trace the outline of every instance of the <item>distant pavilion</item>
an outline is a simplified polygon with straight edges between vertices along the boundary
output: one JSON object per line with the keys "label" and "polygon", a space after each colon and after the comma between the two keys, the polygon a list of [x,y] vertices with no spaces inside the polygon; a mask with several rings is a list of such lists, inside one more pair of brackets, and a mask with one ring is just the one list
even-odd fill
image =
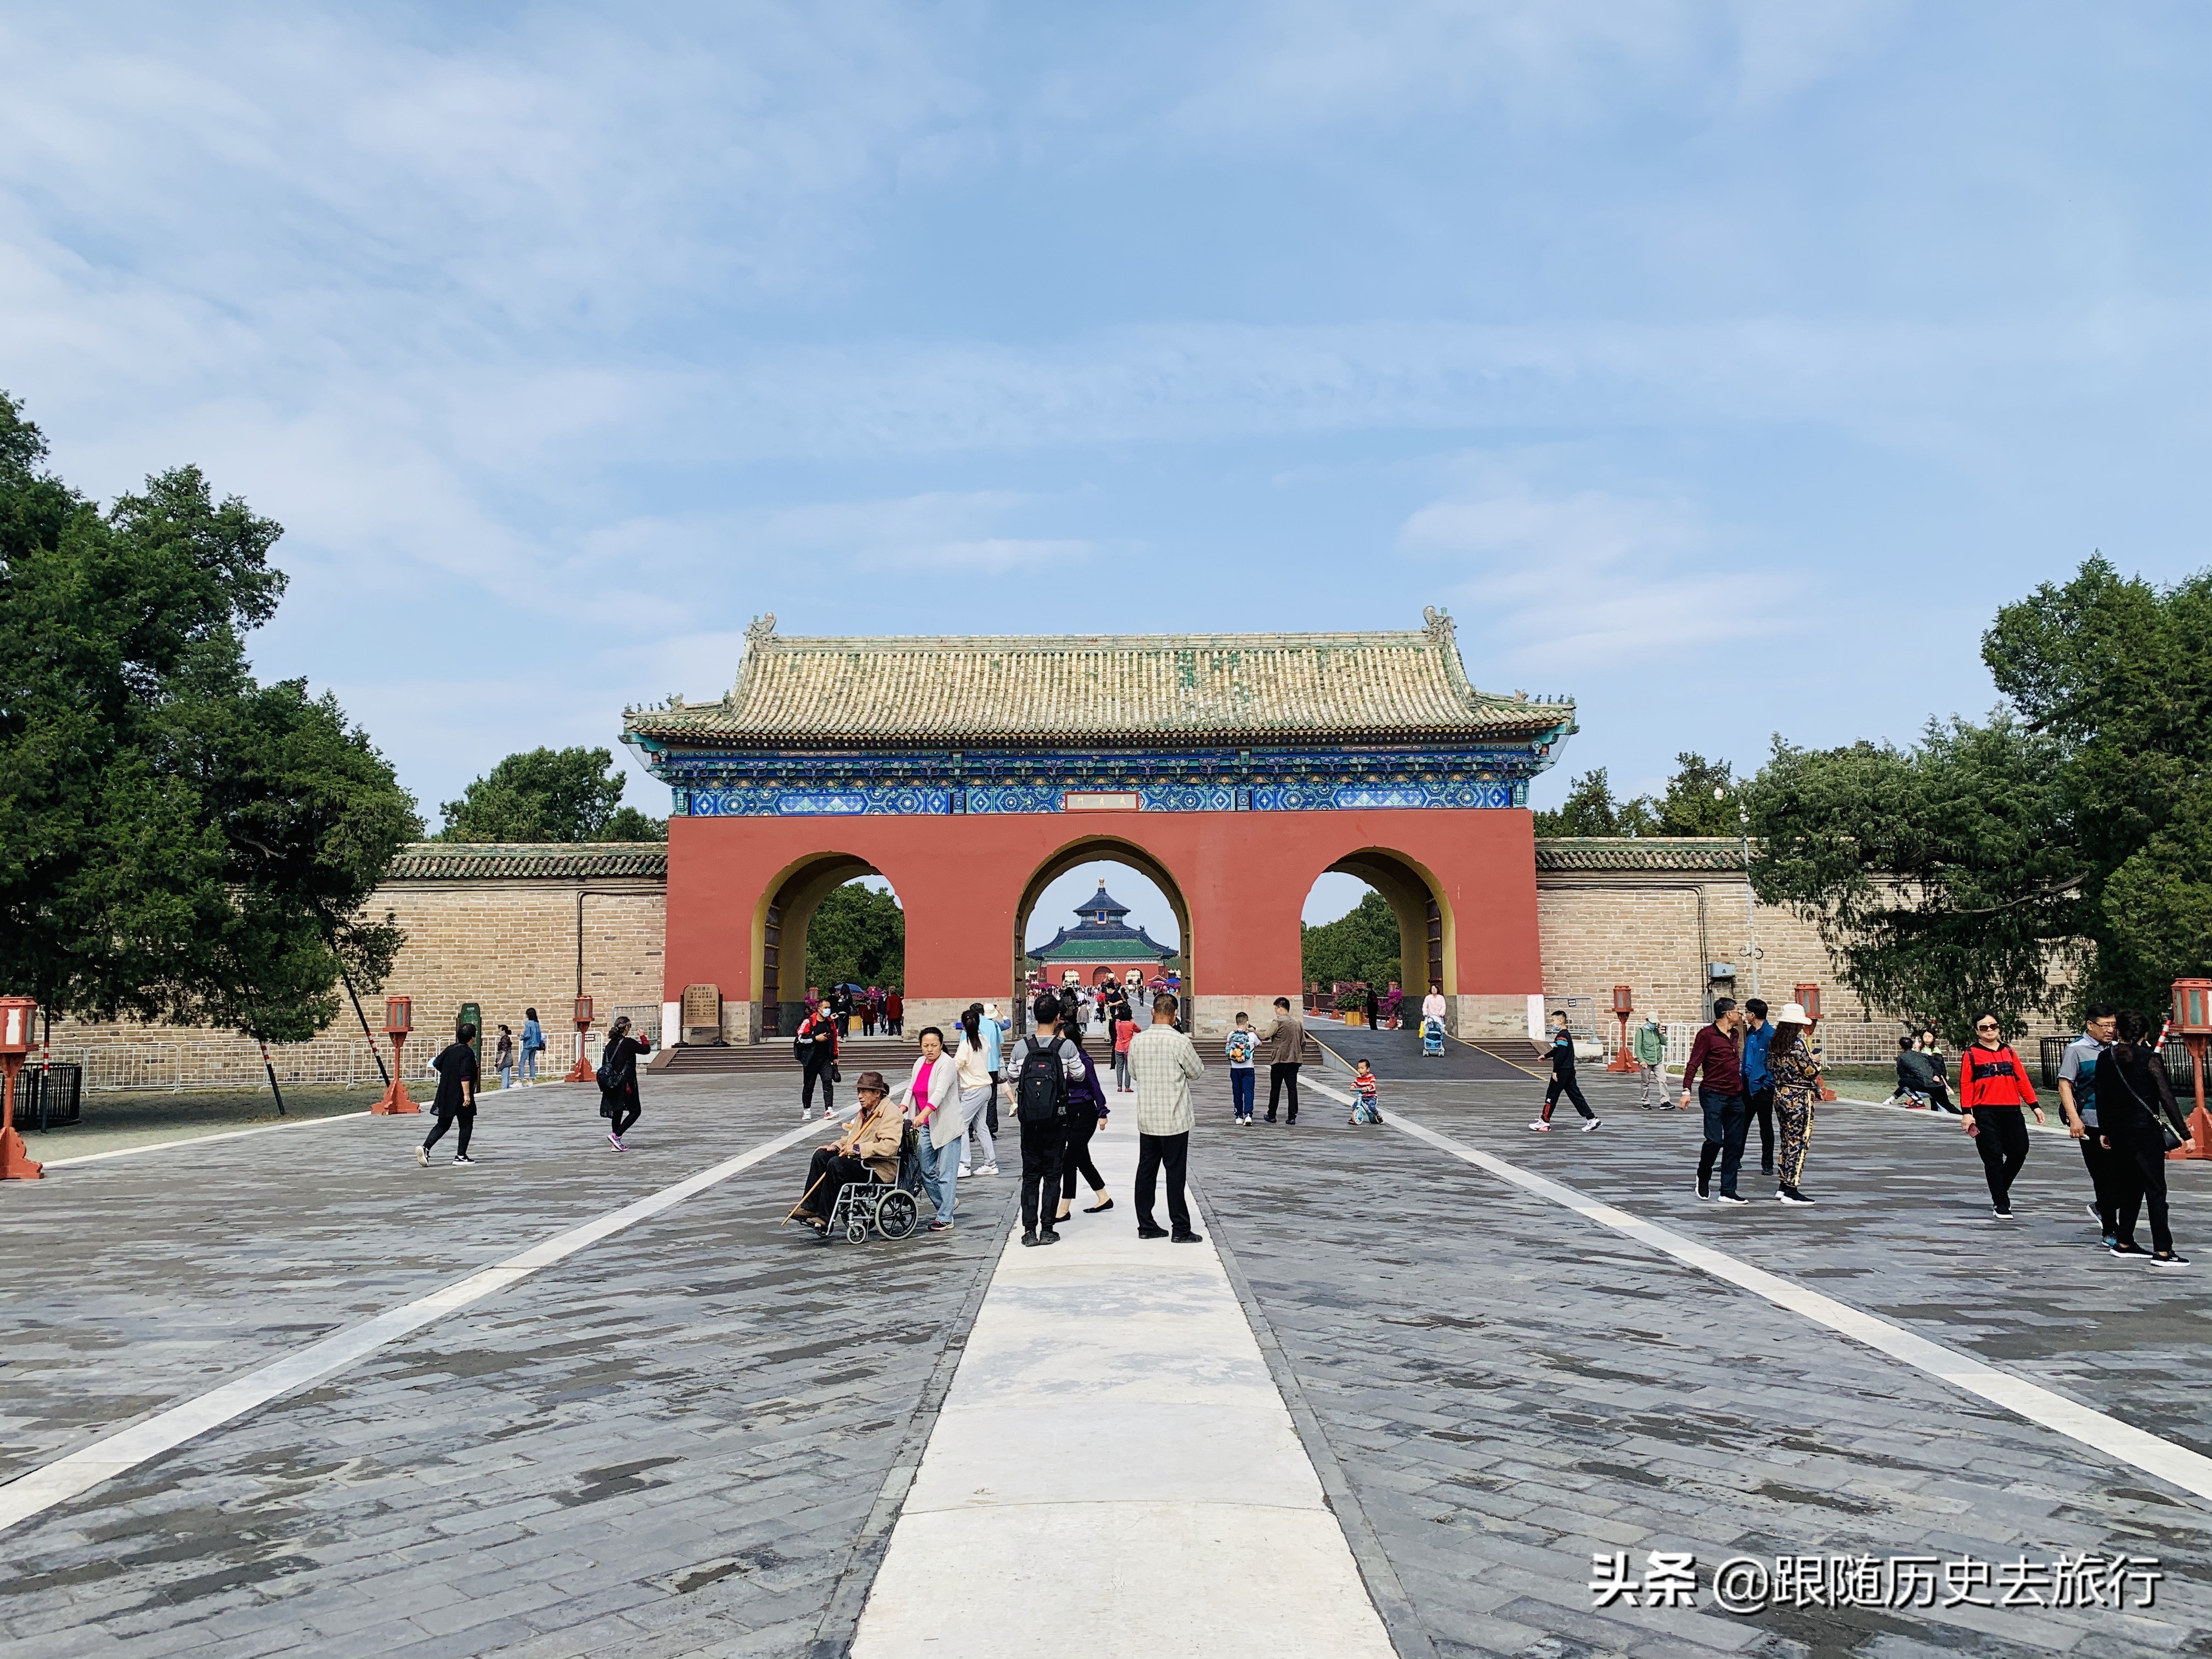
{"label": "distant pavilion", "polygon": [[1073,979],[1096,985],[1112,980],[1132,985],[1145,982],[1179,953],[1179,947],[1164,945],[1152,939],[1145,929],[1125,922],[1130,908],[1110,896],[1101,878],[1097,893],[1075,910],[1080,921],[1075,928],[1062,927],[1052,940],[1029,953],[1029,959],[1049,983],[1065,983]]}

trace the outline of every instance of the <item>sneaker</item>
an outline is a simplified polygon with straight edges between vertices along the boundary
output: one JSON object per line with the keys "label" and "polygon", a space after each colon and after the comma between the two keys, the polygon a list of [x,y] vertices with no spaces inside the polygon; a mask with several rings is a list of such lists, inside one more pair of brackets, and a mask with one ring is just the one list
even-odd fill
{"label": "sneaker", "polygon": [[2183,1267],[2189,1265],[2188,1261],[2173,1251],[2155,1252],[2152,1258],[2153,1265],[2163,1267]]}
{"label": "sneaker", "polygon": [[933,1232],[949,1231],[955,1230],[954,1223],[933,1218],[927,1224],[927,1231]]}
{"label": "sneaker", "polygon": [[429,1167],[429,1156],[426,1147],[418,1146],[416,1151],[416,1154],[418,1164],[422,1167]]}
{"label": "sneaker", "polygon": [[2102,1246],[2109,1251],[2115,1249],[2119,1242],[2115,1235],[2105,1234],[2101,1240]]}
{"label": "sneaker", "polygon": [[834,1107],[824,1106],[823,1115],[825,1120],[833,1119],[836,1114]]}
{"label": "sneaker", "polygon": [[1038,1236],[1041,1243],[1055,1243],[1060,1242],[1060,1236],[1055,1228],[1048,1225],[1041,1230]]}
{"label": "sneaker", "polygon": [[623,1144],[617,1134],[611,1131],[608,1135],[608,1139],[613,1148],[618,1151],[625,1150]]}
{"label": "sneaker", "polygon": [[2013,1218],[2013,1212],[2008,1207],[2001,1206],[1992,1206],[1992,1216],[1997,1218],[2008,1219]]}
{"label": "sneaker", "polygon": [[1170,1242],[1180,1243],[1199,1243],[1204,1242],[1203,1236],[1190,1231],[1173,1232],[1170,1236]]}
{"label": "sneaker", "polygon": [[2102,1217],[2095,1203],[2085,1202],[2084,1206],[2087,1218],[2101,1225]]}
{"label": "sneaker", "polygon": [[2141,1256],[2152,1255],[2133,1240],[2114,1241],[2108,1247],[2110,1253],[2116,1256]]}
{"label": "sneaker", "polygon": [[1601,1120],[1594,1117],[1583,1124],[1583,1133],[1594,1132],[1601,1127]]}
{"label": "sneaker", "polygon": [[1000,1175],[1000,1169],[994,1161],[983,1165],[975,1172],[981,1176],[994,1176]]}
{"label": "sneaker", "polygon": [[1700,1181],[1694,1188],[1694,1196],[1700,1200],[1709,1200],[1711,1195],[1708,1184]]}
{"label": "sneaker", "polygon": [[457,1153],[451,1161],[454,1165],[473,1165],[476,1161],[465,1153]]}
{"label": "sneaker", "polygon": [[1717,1195],[1717,1201],[1726,1205],[1746,1206],[1750,1202],[1737,1194],[1723,1192]]}
{"label": "sneaker", "polygon": [[1540,1133],[1549,1133],[1551,1127],[1549,1123],[1540,1120],[1531,1121],[1528,1126],[1530,1130]]}
{"label": "sneaker", "polygon": [[957,1170],[957,1177],[961,1179],[970,1178],[971,1171],[968,1166],[963,1165]]}
{"label": "sneaker", "polygon": [[1024,1247],[1036,1247],[1043,1242],[1034,1230],[1024,1231],[1020,1242]]}
{"label": "sneaker", "polygon": [[1137,1229],[1137,1236],[1141,1239],[1154,1239],[1170,1237],[1169,1231],[1156,1225],[1142,1224]]}
{"label": "sneaker", "polygon": [[1362,1121],[1358,1115],[1355,1114],[1346,1120],[1347,1125],[1358,1126]]}
{"label": "sneaker", "polygon": [[1798,1189],[1792,1188],[1782,1188],[1777,1194],[1778,1200],[1783,1203],[1796,1206],[1809,1206],[1814,1201],[1804,1195]]}

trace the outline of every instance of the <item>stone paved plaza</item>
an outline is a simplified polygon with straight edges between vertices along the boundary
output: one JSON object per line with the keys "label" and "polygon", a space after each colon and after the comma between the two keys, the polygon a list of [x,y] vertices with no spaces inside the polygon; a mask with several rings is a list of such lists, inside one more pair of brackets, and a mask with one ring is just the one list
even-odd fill
{"label": "stone paved plaza", "polygon": [[[1193,1152],[1203,1219],[1248,1326],[1389,1640],[1401,1655],[2168,1654],[2212,1651],[2206,1498],[1868,1347],[1389,1126],[1352,1130],[1340,1103],[1311,1088],[1298,1127],[1229,1127],[1226,1078],[1212,1071]],[[963,1182],[961,1229],[947,1237],[826,1246],[779,1222],[812,1137],[0,1533],[0,1623],[9,1654],[803,1655],[843,1653],[902,1580],[884,1567],[907,1497],[960,1471],[925,1462],[939,1423],[984,1424],[1008,1462],[1051,1467],[1063,1507],[1115,1478],[1113,1413],[1087,1409],[1081,1374],[1048,1431],[982,1369],[960,1373],[986,1297],[1018,1295],[1011,1177]],[[0,1367],[0,1480],[27,1471],[770,1140],[799,1121],[782,1078],[648,1080],[647,1115],[627,1157],[606,1148],[588,1090],[552,1086],[488,1100],[473,1170],[414,1165],[422,1120],[347,1119],[69,1167],[0,1193],[13,1281]],[[2212,1449],[2203,1337],[2212,1267],[2212,1170],[2174,1169],[2176,1235],[2199,1268],[2161,1274],[2094,1249],[2079,1158],[2062,1136],[2038,1135],[2008,1228],[1989,1218],[1978,1161],[1954,1121],[1846,1103],[1824,1109],[1806,1177],[1816,1209],[1784,1209],[1751,1158],[1744,1210],[1698,1204],[1690,1190],[1694,1121],[1637,1110],[1613,1079],[1589,1080],[1606,1127],[1528,1132],[1542,1085],[1498,1063],[1389,1081],[1384,1110],[2199,1453]],[[2158,1561],[2154,1607],[1784,1607],[1740,1617],[1716,1607],[1710,1573],[1728,1557],[1928,1557],[2045,1563],[2092,1551]],[[994,1600],[928,1651],[1121,1653],[1114,1596],[1152,1619],[1280,1570],[1285,1511],[1258,1502],[1166,1577],[1086,1560],[1107,1614],[1079,1626],[1043,1619],[994,1553]],[[1697,1557],[1695,1607],[1595,1606],[1592,1557],[1620,1551],[1638,1577],[1652,1551]],[[1152,1269],[1115,1243],[1084,1340],[1109,1346],[1145,1320],[1121,1307]],[[1110,1216],[1071,1221],[1068,1237],[1134,1227],[1125,1186]]]}

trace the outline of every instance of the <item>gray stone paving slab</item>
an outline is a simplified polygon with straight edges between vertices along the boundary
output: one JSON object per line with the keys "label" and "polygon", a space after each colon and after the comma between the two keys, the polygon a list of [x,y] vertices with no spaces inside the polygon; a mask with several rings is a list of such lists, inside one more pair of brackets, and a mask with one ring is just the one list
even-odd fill
{"label": "gray stone paving slab", "polygon": [[[854,1247],[776,1225],[800,1184],[804,1153],[794,1148],[670,1211],[5,1534],[0,1612],[12,1654],[332,1653],[640,1652],[665,1628],[691,1649],[815,1626],[868,1516],[969,1286],[996,1255],[1014,1182],[969,1182],[954,1235]],[[27,1364],[0,1353],[11,1471],[248,1369],[325,1331],[404,1300],[766,1139],[799,1121],[780,1080],[696,1079],[653,1083],[630,1155],[607,1148],[588,1089],[522,1091],[485,1111],[476,1170],[415,1166],[419,1120],[325,1127],[277,1159],[272,1137],[87,1167],[0,1208],[0,1238],[64,1224],[118,1244],[88,1252],[80,1285],[43,1278],[27,1296]],[[341,1266],[304,1276],[270,1265],[307,1254]]]}
{"label": "gray stone paving slab", "polygon": [[[1437,1651],[1443,1655],[1747,1652],[1764,1655],[2212,1652],[2211,1516],[2197,1500],[1687,1267],[1402,1136],[1310,1110],[1297,1128],[1229,1129],[1224,1086],[1194,1139],[1193,1177]],[[2087,1182],[2070,1144],[2038,1137],[2008,1230],[1989,1217],[1978,1161],[1955,1123],[1839,1105],[1822,1108],[1805,1181],[1815,1209],[1781,1207],[1751,1156],[1744,1210],[1699,1204],[1690,1191],[1699,1130],[1688,1115],[1638,1112],[1625,1087],[1600,1075],[1584,1082],[1607,1124],[1595,1134],[1528,1133],[1541,1083],[1394,1082],[1384,1097],[1431,1127],[2202,1451],[2212,1443],[2212,1400],[2197,1382],[2211,1279],[2150,1272],[2102,1255],[2080,1209]],[[2158,1556],[2167,1575],[2153,1612],[1784,1608],[1743,1619],[1700,1609],[1591,1608],[1591,1549],[1692,1549],[1706,1570],[1727,1555],[1965,1553],[1995,1561],[2098,1549]],[[2212,1237],[2212,1173],[2187,1168],[2172,1182],[2181,1245]]]}
{"label": "gray stone paving slab", "polygon": [[[1665,1258],[1386,1130],[1351,1131],[1316,1098],[1296,1130],[1226,1128],[1225,1082],[1194,1153],[1206,1203],[1345,1489],[1346,1525],[1367,1527],[1425,1646],[1440,1656],[2212,1653],[2202,1504]],[[29,1659],[81,1655],[802,1655],[895,1494],[963,1297],[996,1248],[1015,1183],[969,1182],[959,1234],[901,1247],[825,1247],[775,1227],[801,1164],[795,1151],[1,1538],[0,1630]],[[99,1241],[78,1283],[42,1277],[21,1293],[26,1340],[0,1350],[2,1475],[763,1140],[798,1120],[780,1080],[660,1079],[632,1156],[606,1150],[587,1090],[540,1089],[487,1111],[478,1170],[415,1168],[419,1121],[367,1122],[113,1163],[0,1194],[0,1236],[63,1224]],[[2202,1450],[2212,1438],[2212,1407],[2195,1382],[2209,1298],[2193,1275],[2151,1276],[2092,1252],[2073,1148],[2039,1137],[2010,1231],[1987,1220],[1973,1151],[1949,1121],[1825,1108],[1808,1177],[1818,1209],[1718,1211],[1688,1198],[1694,1122],[1634,1111],[1603,1077],[1588,1081],[1609,1123],[1595,1136],[1525,1131],[1540,1084],[1394,1080],[1389,1097],[1427,1123]],[[1747,1554],[1938,1552],[2002,1558],[2112,1547],[2160,1557],[2169,1577],[2152,1613],[1786,1609],[1756,1616],[1590,1605],[1591,1550]],[[2185,1249],[2212,1218],[2207,1170],[2176,1170],[2176,1217]]]}

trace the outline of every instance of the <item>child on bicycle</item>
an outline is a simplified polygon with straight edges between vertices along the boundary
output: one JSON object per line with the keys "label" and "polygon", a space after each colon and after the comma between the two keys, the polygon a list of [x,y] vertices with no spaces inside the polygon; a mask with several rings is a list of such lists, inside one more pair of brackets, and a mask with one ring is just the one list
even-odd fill
{"label": "child on bicycle", "polygon": [[1382,1121],[1378,1104],[1379,1087],[1367,1059],[1357,1060],[1352,1085],[1354,1095],[1354,1110],[1348,1122],[1353,1125],[1366,1123],[1380,1124]]}

